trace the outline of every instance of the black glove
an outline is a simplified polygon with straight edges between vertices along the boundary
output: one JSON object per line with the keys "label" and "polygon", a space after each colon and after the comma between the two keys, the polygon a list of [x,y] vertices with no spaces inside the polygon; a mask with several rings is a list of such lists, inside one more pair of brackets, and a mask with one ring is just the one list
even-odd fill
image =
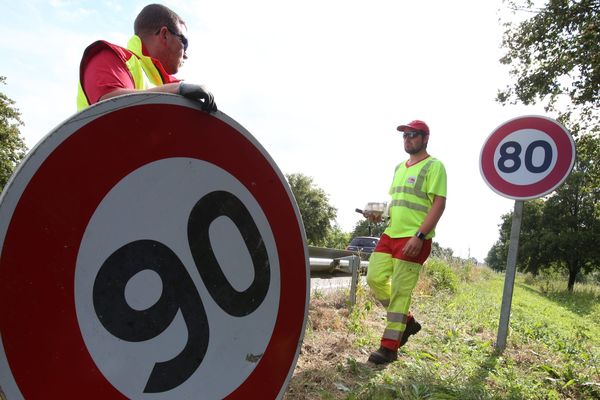
{"label": "black glove", "polygon": [[214,100],[214,96],[200,85],[181,82],[179,86],[178,93],[183,96],[195,100],[200,101],[202,105],[201,109],[206,112],[217,112],[217,106]]}

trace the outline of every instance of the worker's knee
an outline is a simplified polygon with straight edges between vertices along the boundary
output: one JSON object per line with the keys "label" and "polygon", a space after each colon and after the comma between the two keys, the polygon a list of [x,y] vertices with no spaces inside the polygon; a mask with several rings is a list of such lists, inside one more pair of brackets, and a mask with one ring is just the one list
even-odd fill
{"label": "worker's knee", "polygon": [[390,254],[376,252],[371,255],[367,272],[367,283],[372,289],[376,289],[384,287],[389,284],[389,280],[392,272],[392,259]]}
{"label": "worker's knee", "polygon": [[381,278],[378,276],[374,274],[367,272],[367,278],[366,278],[368,286],[372,288],[380,286],[383,283]]}

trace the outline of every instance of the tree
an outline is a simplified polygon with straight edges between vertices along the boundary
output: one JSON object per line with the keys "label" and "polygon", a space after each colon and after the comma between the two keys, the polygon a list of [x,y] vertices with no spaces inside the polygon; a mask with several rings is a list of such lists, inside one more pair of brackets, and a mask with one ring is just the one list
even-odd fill
{"label": "tree", "polygon": [[342,230],[336,223],[320,245],[327,248],[334,249],[345,249],[351,239],[350,233],[344,232]]}
{"label": "tree", "polygon": [[356,223],[356,224],[351,235],[352,237],[361,236],[365,236],[380,237],[383,232],[387,226],[387,222],[382,221],[377,223],[370,222],[365,218]]}
{"label": "tree", "polygon": [[287,180],[297,202],[303,221],[308,243],[311,245],[320,246],[324,245],[326,238],[332,231],[332,220],[335,220],[338,210],[329,204],[328,195],[320,188],[315,185],[312,178],[298,173],[286,175]]}
{"label": "tree", "polygon": [[600,2],[596,0],[550,0],[541,8],[534,7],[534,0],[506,0],[506,4],[513,12],[513,16],[519,15],[530,17],[518,22],[506,22],[502,45],[507,53],[500,59],[501,64],[510,65],[510,74],[515,80],[514,84],[499,92],[497,100],[503,104],[521,102],[526,105],[544,101],[546,111],[557,111],[559,115],[558,119],[575,133],[580,132],[599,132],[600,125]]}
{"label": "tree", "polygon": [[[543,225],[541,221],[544,203],[542,199],[528,201],[524,203],[519,240],[519,244],[517,264],[517,269],[537,275],[541,266],[543,236],[542,231]],[[492,246],[485,260],[486,264],[495,270],[500,271],[504,271],[506,267],[507,258],[510,241],[510,236],[512,224],[512,213],[502,215],[502,222],[499,226],[500,239]]]}
{"label": "tree", "polygon": [[[534,0],[505,0],[514,15],[526,16],[518,21],[506,23],[502,46],[506,51],[500,62],[511,67],[509,74],[516,81],[498,94],[497,100],[503,104],[520,102],[524,104],[543,103],[546,111],[557,112],[558,118],[575,136],[578,155],[573,171],[564,184],[545,200],[536,216],[537,220],[526,222],[527,211],[525,207],[520,241],[518,267],[535,273],[539,269],[555,266],[568,270],[568,289],[571,290],[579,273],[600,269],[597,242],[600,237],[599,223],[600,213],[599,199],[600,169],[598,162],[600,154],[600,2],[596,0],[549,0],[541,7],[534,7]],[[510,226],[505,219],[501,229],[501,236],[488,255],[487,261],[497,263],[507,248],[506,228]],[[530,240],[523,240],[528,231],[532,234]]]}
{"label": "tree", "polygon": [[[578,158],[571,173],[564,183],[551,195],[544,199],[531,200],[524,203],[523,216],[519,241],[517,268],[522,271],[536,274],[541,270],[552,267],[565,270],[568,275],[567,290],[572,291],[577,278],[580,272],[589,273],[593,271],[600,271],[600,248],[597,243],[600,236],[600,190],[598,184],[598,160],[600,160],[600,138],[593,135],[584,135],[577,139]],[[490,267],[499,270],[504,270],[510,237],[512,213],[501,216],[503,221],[500,227],[500,238],[489,252],[486,261]]]}
{"label": "tree", "polygon": [[453,250],[450,248],[446,248],[442,247],[436,242],[432,242],[431,256],[435,257],[440,258],[451,261],[454,257],[453,254]]}
{"label": "tree", "polygon": [[[27,149],[23,140],[20,135],[19,126],[23,126],[19,111],[14,106],[15,102],[0,91],[0,190],[3,189],[18,163],[24,158]],[[5,84],[6,77],[0,76],[0,83]]]}
{"label": "tree", "polygon": [[600,213],[598,207],[600,200],[600,191],[597,183],[599,174],[590,171],[598,168],[598,160],[600,160],[600,138],[587,135],[577,139],[579,154],[574,170],[569,177],[545,203],[543,219],[543,225],[545,234],[544,241],[546,245],[544,252],[545,257],[552,256],[549,261],[553,261],[568,271],[568,290],[572,291],[577,277],[580,272],[588,273],[594,270],[600,270],[600,250],[598,245],[600,236]]}

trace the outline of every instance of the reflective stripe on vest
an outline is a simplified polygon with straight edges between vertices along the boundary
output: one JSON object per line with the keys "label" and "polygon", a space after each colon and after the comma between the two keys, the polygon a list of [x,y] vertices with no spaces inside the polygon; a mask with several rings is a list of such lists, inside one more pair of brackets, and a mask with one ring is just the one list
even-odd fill
{"label": "reflective stripe on vest", "polygon": [[430,159],[421,169],[416,181],[414,187],[397,186],[392,189],[392,195],[395,193],[405,193],[414,195],[420,198],[427,199],[428,197],[427,193],[422,190],[426,175],[428,171],[433,163],[433,159]]}
{"label": "reflective stripe on vest", "polygon": [[393,200],[390,204],[391,207],[396,206],[408,208],[417,211],[425,213],[428,213],[429,209],[428,207],[412,202],[405,200]]}
{"label": "reflective stripe on vest", "polygon": [[[427,214],[431,206],[404,199],[398,199],[393,195],[402,193],[412,195],[418,198],[428,201],[429,198],[427,193],[422,190],[425,180],[425,178],[435,159],[431,158],[426,163],[419,172],[414,187],[404,186],[395,186],[391,189],[392,199],[390,207],[398,206],[399,207],[404,207]],[[396,170],[401,167],[397,167]]]}

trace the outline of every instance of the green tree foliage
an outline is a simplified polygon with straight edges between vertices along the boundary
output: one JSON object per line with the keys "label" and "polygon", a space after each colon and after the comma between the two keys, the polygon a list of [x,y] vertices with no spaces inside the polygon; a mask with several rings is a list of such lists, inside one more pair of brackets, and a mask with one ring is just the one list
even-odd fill
{"label": "green tree foliage", "polygon": [[[577,139],[578,159],[569,177],[555,192],[546,199],[533,200],[525,202],[519,244],[517,268],[522,271],[537,274],[541,269],[554,268],[563,269],[568,275],[567,289],[571,292],[579,273],[588,273],[600,270],[600,248],[598,240],[600,236],[600,190],[598,184],[598,160],[600,160],[600,138],[592,135],[584,135]],[[490,267],[499,270],[504,270],[509,244],[512,214],[506,214],[501,217],[503,221],[500,227],[500,238],[489,252],[486,261]]]}
{"label": "green tree foliage", "polygon": [[[577,137],[576,143],[578,159],[570,176],[552,195],[540,202],[529,202],[525,204],[519,247],[518,266],[521,270],[537,273],[540,269],[554,267],[568,271],[568,289],[572,290],[578,274],[600,269],[599,242],[600,235],[599,222],[600,150],[600,2],[596,0],[546,0],[542,7],[536,7],[541,2],[530,0],[505,0],[505,4],[514,11],[515,22],[506,22],[502,45],[506,52],[500,62],[509,65],[514,84],[499,92],[497,99],[502,104],[520,102],[524,104],[542,103],[547,111],[556,112],[559,120]],[[503,269],[508,249],[511,217],[505,214],[500,230],[500,238],[490,251],[486,260],[494,268]]]}
{"label": "green tree foliage", "polygon": [[[18,163],[22,160],[25,155],[27,149],[23,140],[20,135],[19,127],[23,125],[19,111],[14,106],[15,102],[0,91],[0,190],[3,189]],[[5,84],[6,77],[0,76],[0,83]]]}
{"label": "green tree foliage", "polygon": [[335,220],[338,210],[329,204],[328,195],[320,188],[315,185],[312,178],[298,173],[285,175],[296,200],[302,217],[307,238],[309,245],[319,246],[323,246],[327,237],[332,231],[332,221]]}
{"label": "green tree foliage", "polygon": [[320,245],[327,248],[334,249],[345,249],[351,239],[351,233],[343,232],[341,228],[337,225],[334,225],[329,234],[328,234]]}
{"label": "green tree foliage", "polygon": [[580,138],[577,142],[580,152],[576,166],[567,181],[557,189],[556,194],[547,199],[544,210],[543,223],[545,235],[544,240],[548,245],[545,250],[545,256],[552,254],[552,259],[547,261],[554,261],[567,269],[569,274],[568,288],[571,292],[577,276],[581,271],[585,273],[600,269],[600,214],[597,209],[600,201],[600,188],[596,183],[599,175],[590,173],[590,169],[597,169],[600,152],[600,138],[589,135]]}
{"label": "green tree foliage", "polygon": [[451,260],[455,257],[453,255],[453,251],[451,248],[447,248],[441,247],[438,243],[434,241],[432,244],[431,256],[434,257],[447,260]]}
{"label": "green tree foliage", "polygon": [[[524,202],[523,212],[523,216],[519,238],[518,266],[519,270],[537,275],[540,269],[541,241],[540,235],[543,224],[541,218],[544,202],[543,200],[538,199]],[[509,245],[513,213],[502,214],[502,222],[499,226],[500,237],[489,252],[485,261],[487,265],[496,270],[501,271],[505,270],[506,266]]]}
{"label": "green tree foliage", "polygon": [[361,236],[367,236],[380,237],[383,232],[387,226],[387,222],[380,222],[376,223],[370,222],[365,218],[356,223],[351,235],[352,237]]}
{"label": "green tree foliage", "polygon": [[531,0],[505,0],[508,7],[513,10],[513,17],[519,22],[506,22],[502,45],[506,52],[500,62],[511,67],[509,72],[515,83],[498,93],[497,100],[502,103],[515,103],[532,104],[543,102],[547,111],[557,111],[559,115],[558,119],[571,129],[575,134],[579,132],[599,132],[600,125],[600,2],[596,0],[548,0],[542,8],[535,7],[539,2]]}

